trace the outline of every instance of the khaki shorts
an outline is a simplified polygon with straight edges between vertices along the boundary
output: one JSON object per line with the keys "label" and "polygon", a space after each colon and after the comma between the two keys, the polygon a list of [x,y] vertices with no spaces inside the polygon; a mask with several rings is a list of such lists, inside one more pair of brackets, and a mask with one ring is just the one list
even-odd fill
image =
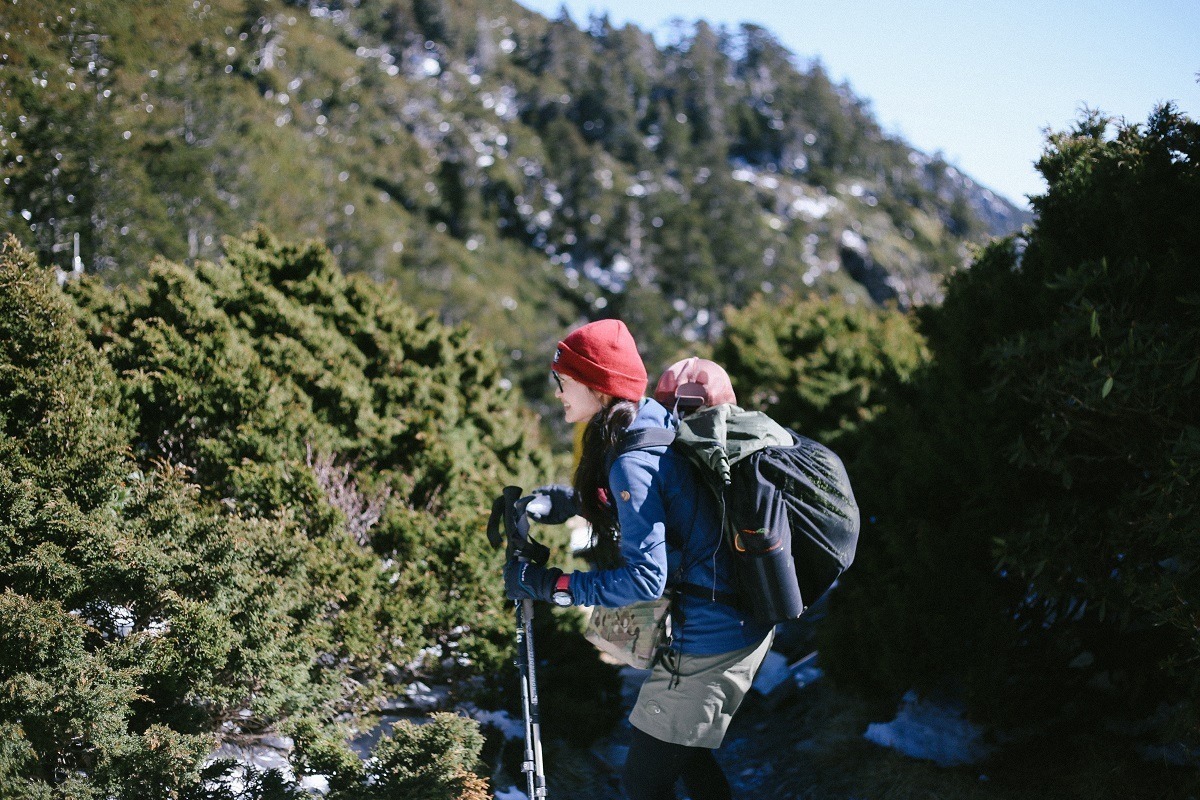
{"label": "khaki shorts", "polygon": [[713,655],[691,655],[668,651],[654,667],[644,683],[629,718],[634,727],[664,742],[713,749],[719,747],[734,715],[753,682],[754,676],[769,650],[773,639],[773,630],[759,644],[735,651]]}

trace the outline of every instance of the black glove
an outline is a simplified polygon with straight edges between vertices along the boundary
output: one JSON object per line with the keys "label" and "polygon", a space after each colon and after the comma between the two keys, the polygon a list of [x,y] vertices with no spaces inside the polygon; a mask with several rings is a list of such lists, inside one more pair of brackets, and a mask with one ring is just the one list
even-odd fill
{"label": "black glove", "polygon": [[[561,524],[580,513],[580,508],[577,495],[572,486],[555,484],[537,487],[527,496],[522,498],[517,502],[529,518],[543,524],[552,525]],[[539,506],[545,506],[548,501],[549,510],[539,509]]]}
{"label": "black glove", "polygon": [[504,570],[504,578],[506,593],[510,599],[519,600],[529,598],[551,602],[556,581],[563,573],[561,569],[549,568],[535,562],[513,558],[506,563]]}

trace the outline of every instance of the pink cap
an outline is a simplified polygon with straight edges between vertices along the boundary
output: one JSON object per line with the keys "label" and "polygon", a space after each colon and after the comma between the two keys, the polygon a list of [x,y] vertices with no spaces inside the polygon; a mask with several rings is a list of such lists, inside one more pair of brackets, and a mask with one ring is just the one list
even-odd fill
{"label": "pink cap", "polygon": [[693,357],[672,364],[662,375],[654,391],[654,398],[667,407],[675,406],[677,399],[685,403],[690,399],[694,404],[698,399],[701,405],[712,406],[728,403],[736,404],[737,400],[728,374],[721,366],[712,361]]}

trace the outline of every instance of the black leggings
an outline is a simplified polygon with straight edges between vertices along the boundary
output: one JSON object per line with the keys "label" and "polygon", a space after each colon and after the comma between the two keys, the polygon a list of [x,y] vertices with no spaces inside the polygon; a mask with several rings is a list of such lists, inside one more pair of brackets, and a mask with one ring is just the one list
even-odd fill
{"label": "black leggings", "polygon": [[631,745],[623,772],[623,788],[630,800],[675,800],[674,785],[678,779],[682,778],[691,800],[731,800],[731,790],[728,782],[711,749],[686,746],[664,742],[634,727]]}

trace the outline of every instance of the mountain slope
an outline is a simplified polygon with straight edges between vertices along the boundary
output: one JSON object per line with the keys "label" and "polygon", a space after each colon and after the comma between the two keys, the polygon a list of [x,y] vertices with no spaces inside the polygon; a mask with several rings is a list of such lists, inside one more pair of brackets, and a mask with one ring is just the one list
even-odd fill
{"label": "mountain slope", "polygon": [[501,348],[530,396],[544,395],[543,360],[563,328],[584,318],[619,314],[638,330],[652,370],[672,357],[683,341],[710,341],[720,329],[720,309],[784,287],[906,305],[938,301],[941,275],[965,265],[969,244],[1018,229],[1027,215],[944,164],[883,133],[864,100],[831,81],[820,64],[801,64],[766,31],[753,25],[726,32],[699,22],[660,46],[647,32],[594,19],[585,32],[567,18],[550,21],[507,0],[212,0],[181,3],[18,1],[0,8],[6,38],[0,64],[0,144],[6,203],[0,223],[55,264],[69,266],[76,233],[85,267],[124,280],[139,276],[155,254],[184,261],[218,256],[222,237],[261,222],[285,238],[324,239],[345,268],[397,281],[407,299],[451,322],[467,320]]}

